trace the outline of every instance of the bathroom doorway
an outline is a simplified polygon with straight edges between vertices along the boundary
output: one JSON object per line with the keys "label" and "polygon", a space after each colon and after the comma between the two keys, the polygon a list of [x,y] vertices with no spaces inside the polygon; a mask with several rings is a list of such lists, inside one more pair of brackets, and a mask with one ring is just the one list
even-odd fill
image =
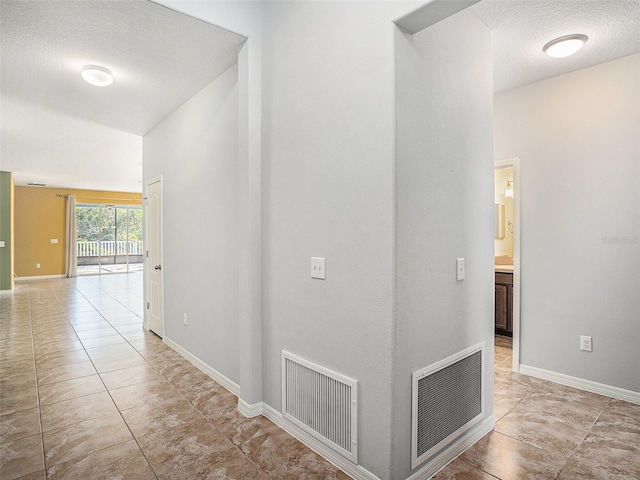
{"label": "bathroom doorway", "polygon": [[494,161],[495,209],[495,250],[494,254],[495,296],[495,340],[496,362],[506,364],[510,361],[512,370],[517,372],[519,368],[520,309],[520,204],[519,200],[520,184],[520,162],[518,158]]}

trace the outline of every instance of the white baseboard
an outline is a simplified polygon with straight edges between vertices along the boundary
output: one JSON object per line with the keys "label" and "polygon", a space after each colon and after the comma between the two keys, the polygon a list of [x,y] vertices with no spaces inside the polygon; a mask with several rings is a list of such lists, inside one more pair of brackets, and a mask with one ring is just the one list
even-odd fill
{"label": "white baseboard", "polygon": [[232,381],[222,374],[179,345],[170,339],[165,335],[163,339],[163,342],[186,359],[195,366],[219,383],[232,393],[239,397],[240,391],[239,385]]}
{"label": "white baseboard", "polygon": [[521,364],[520,367],[520,373],[568,386],[576,388],[621,400],[640,405],[640,392],[637,392],[616,387],[559,373]]}
{"label": "white baseboard", "polygon": [[285,419],[282,414],[268,405],[263,403],[262,405],[263,415],[311,449],[356,480],[379,480],[379,478],[364,468],[351,462],[320,442],[304,431]]}
{"label": "white baseboard", "polygon": [[17,282],[29,281],[34,280],[42,280],[51,279],[66,278],[66,274],[58,274],[54,275],[49,275],[31,276],[15,277],[14,281]]}
{"label": "white baseboard", "polygon": [[495,418],[491,415],[450,445],[447,448],[432,459],[423,467],[418,471],[410,476],[407,480],[426,480],[431,478],[479,440],[495,428]]}
{"label": "white baseboard", "polygon": [[251,418],[259,416],[263,414],[263,402],[251,405],[245,402],[242,398],[238,398],[238,410],[246,417]]}

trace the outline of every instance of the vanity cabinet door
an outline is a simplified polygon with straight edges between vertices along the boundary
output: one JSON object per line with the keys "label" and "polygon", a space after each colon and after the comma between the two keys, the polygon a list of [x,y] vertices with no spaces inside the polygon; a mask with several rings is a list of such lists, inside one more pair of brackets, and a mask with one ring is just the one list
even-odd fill
{"label": "vanity cabinet door", "polygon": [[508,299],[508,285],[495,284],[495,329],[504,331],[509,330]]}
{"label": "vanity cabinet door", "polygon": [[511,336],[512,334],[512,321],[513,299],[513,274],[509,273],[495,272],[495,331],[497,334]]}

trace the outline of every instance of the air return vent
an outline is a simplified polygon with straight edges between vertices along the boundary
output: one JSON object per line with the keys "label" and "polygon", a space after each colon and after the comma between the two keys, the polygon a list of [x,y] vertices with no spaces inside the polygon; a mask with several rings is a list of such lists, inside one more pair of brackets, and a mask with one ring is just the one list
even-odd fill
{"label": "air return vent", "polygon": [[287,352],[282,351],[283,416],[326,445],[357,464],[357,381],[351,379]]}
{"label": "air return vent", "polygon": [[484,342],[458,353],[424,369],[412,374],[412,469],[415,468],[472,426],[483,417],[484,410],[483,399],[483,382]]}

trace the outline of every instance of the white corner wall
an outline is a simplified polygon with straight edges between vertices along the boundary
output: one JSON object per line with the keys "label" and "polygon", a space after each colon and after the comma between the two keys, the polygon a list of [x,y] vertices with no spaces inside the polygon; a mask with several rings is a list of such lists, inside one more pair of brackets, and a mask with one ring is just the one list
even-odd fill
{"label": "white corner wall", "polygon": [[[411,475],[411,373],[479,343],[485,342],[485,420],[491,422],[493,390],[493,272],[494,204],[492,106],[491,31],[471,13],[463,11],[411,36],[401,31],[396,32],[397,165],[397,292],[396,359],[393,377],[393,459],[392,478],[401,479]],[[466,260],[466,279],[456,281],[456,260],[459,256]],[[417,468],[428,468],[428,461]]]}
{"label": "white corner wall", "polygon": [[[233,66],[183,105],[143,137],[144,180],[163,175],[163,218],[164,328],[165,336],[235,383],[239,383],[238,330],[238,133],[238,69]],[[182,325],[183,313],[188,313],[189,326]]]}
{"label": "white corner wall", "polygon": [[[521,364],[640,393],[640,293],[640,87],[640,53],[500,93],[495,96],[495,143],[497,159],[517,157],[521,159],[522,252],[521,261],[522,294],[521,299]],[[593,353],[580,352],[579,335],[593,336]]]}
{"label": "white corner wall", "polygon": [[[359,381],[359,465],[383,479],[390,479],[391,390],[394,300],[394,141],[393,19],[407,11],[406,5],[390,2],[275,2],[264,2],[263,53],[263,302],[264,402],[280,412],[281,406],[281,352],[282,348]],[[326,258],[326,281],[310,278],[311,256]]]}

